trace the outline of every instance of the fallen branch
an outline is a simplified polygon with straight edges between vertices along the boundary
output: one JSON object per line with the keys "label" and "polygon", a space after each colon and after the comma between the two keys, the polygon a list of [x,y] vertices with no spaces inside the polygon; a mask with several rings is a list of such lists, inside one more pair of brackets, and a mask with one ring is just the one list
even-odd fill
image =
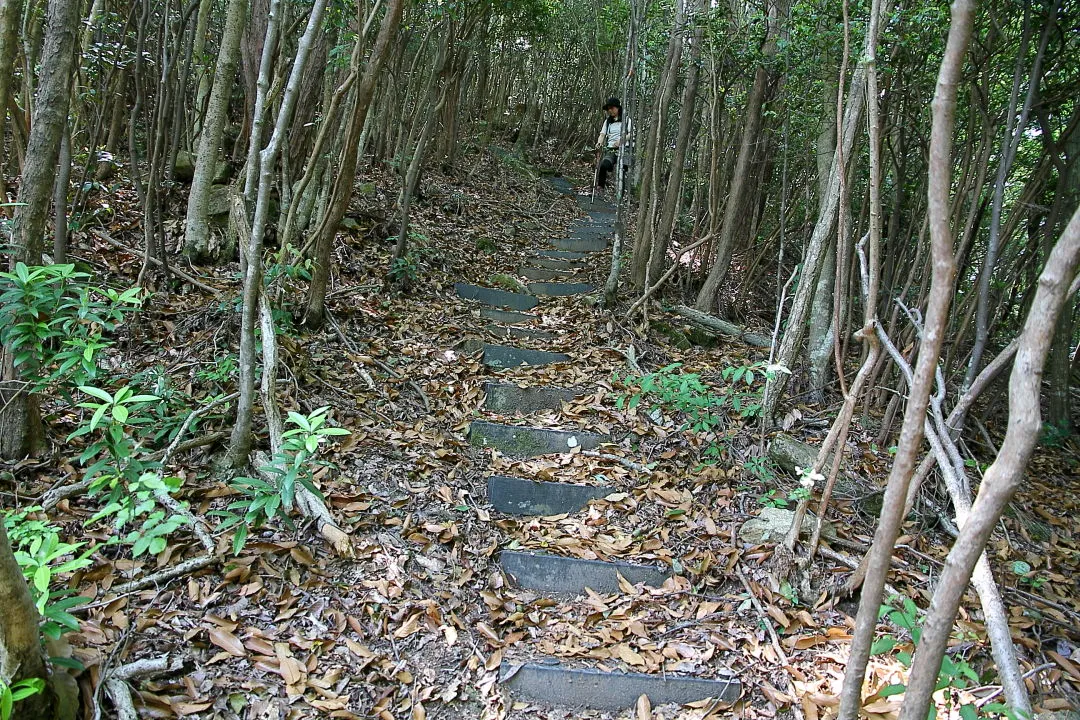
{"label": "fallen branch", "polygon": [[183,660],[179,656],[165,657],[139,660],[119,667],[107,672],[103,681],[106,691],[116,711],[118,720],[139,720],[139,715],[134,705],[130,690],[125,681],[140,677],[168,672],[176,672],[183,668]]}
{"label": "fallen branch", "polygon": [[172,567],[167,568],[159,572],[128,583],[110,588],[110,591],[118,595],[122,595],[158,585],[207,567],[217,562],[220,557],[207,555],[190,559]]}
{"label": "fallen branch", "polygon": [[[169,266],[169,272],[179,277],[183,280],[212,294],[216,298],[222,298],[221,291],[206,284],[185,273],[174,266]],[[100,232],[94,232],[95,237],[97,237],[120,249],[125,251],[137,257],[143,257],[144,255],[138,251]],[[147,257],[154,265],[163,266],[162,261],[152,256]]]}
{"label": "fallen branch", "polygon": [[696,242],[680,250],[671,266],[659,280],[645,291],[641,297],[634,303],[628,311],[626,317],[629,320],[659,289],[671,276],[679,268],[679,259],[685,254],[695,249],[714,237],[710,234],[708,234]]}
{"label": "fallen branch", "polygon": [[175,453],[179,450],[181,443],[181,439],[195,419],[207,413],[214,408],[232,400],[239,396],[239,392],[235,392],[229,395],[220,397],[205,405],[191,412],[187,417],[177,433],[173,441],[165,451],[161,459],[161,463],[163,466],[167,464]]}
{"label": "fallen branch", "polygon": [[[774,650],[785,668],[790,667],[790,661],[782,647],[772,621],[754,592],[747,578],[740,567],[736,566],[735,570],[749,597],[750,601],[759,615],[761,623],[765,626],[770,636]],[[790,673],[786,673],[788,690],[792,699],[792,711],[799,720],[804,718],[799,700],[799,694]]]}
{"label": "fallen branch", "polygon": [[651,474],[652,470],[645,465],[635,462],[623,457],[594,450],[589,450],[579,453],[586,456],[595,457],[615,461],[627,468],[645,474]]}
{"label": "fallen branch", "polygon": [[771,338],[748,330],[744,327],[738,325],[707,314],[686,306],[679,305],[674,308],[674,313],[691,321],[691,323],[707,330],[734,337],[753,347],[766,348],[771,348],[772,344]]}
{"label": "fallen branch", "polygon": [[[263,360],[263,371],[261,389],[264,411],[266,415],[272,457],[280,457],[283,452],[283,427],[276,399],[277,353],[276,335],[270,303],[264,293],[259,293],[259,317],[262,334]],[[295,485],[295,504],[300,513],[314,520],[319,533],[327,540],[338,554],[351,558],[353,554],[351,539],[348,534],[341,529],[322,500],[301,483]],[[255,462],[259,474],[276,487],[279,479],[276,475],[270,477],[260,468],[272,465],[271,458],[260,452],[255,454]]]}

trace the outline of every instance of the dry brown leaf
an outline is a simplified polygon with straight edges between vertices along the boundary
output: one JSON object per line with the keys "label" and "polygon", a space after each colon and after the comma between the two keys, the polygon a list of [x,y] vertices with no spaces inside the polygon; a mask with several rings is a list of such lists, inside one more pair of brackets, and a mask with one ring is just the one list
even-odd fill
{"label": "dry brown leaf", "polygon": [[637,698],[636,709],[636,720],[651,720],[652,714],[650,700],[646,694],[642,694]]}
{"label": "dry brown leaf", "polygon": [[232,655],[239,657],[246,657],[248,653],[243,644],[237,637],[227,630],[217,627],[210,627],[208,632],[211,642]]}

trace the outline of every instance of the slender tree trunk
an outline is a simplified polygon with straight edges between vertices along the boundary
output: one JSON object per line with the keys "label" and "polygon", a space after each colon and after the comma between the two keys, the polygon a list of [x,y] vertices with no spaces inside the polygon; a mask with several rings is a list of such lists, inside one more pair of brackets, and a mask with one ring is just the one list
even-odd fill
{"label": "slender tree trunk", "polygon": [[[825,400],[825,388],[828,384],[830,361],[835,340],[835,329],[832,315],[834,276],[836,264],[835,243],[830,242],[816,286],[810,316],[808,345],[809,373],[809,402],[821,405]],[[830,164],[836,148],[836,119],[838,86],[835,73],[829,68],[823,82],[823,120],[817,143],[817,161],[819,202],[823,200],[827,192]]]}
{"label": "slender tree trunk", "polygon": [[862,705],[862,688],[893,548],[904,518],[903,507],[923,436],[930,391],[937,368],[954,287],[955,264],[951,229],[949,223],[950,188],[953,166],[951,149],[957,84],[970,36],[974,0],[955,0],[952,6],[952,21],[932,106],[933,119],[930,145],[928,199],[933,266],[929,298],[923,335],[896,453],[883,500],[881,514],[870,551],[841,697],[838,720],[856,720]]}
{"label": "slender tree trunk", "polygon": [[762,113],[770,73],[768,62],[776,55],[780,21],[778,3],[769,3],[767,32],[762,48],[762,62],[758,65],[743,115],[745,120],[734,172],[731,179],[720,232],[716,246],[716,254],[706,280],[698,294],[694,307],[703,312],[711,312],[716,305],[717,293],[728,272],[738,229],[746,223],[744,208],[749,188],[750,165],[755,151],[761,126]]}
{"label": "slender tree trunk", "polygon": [[[4,126],[4,122],[9,104],[12,80],[14,76],[14,64],[18,48],[18,31],[23,9],[22,0],[1,0],[0,5],[0,131]],[[0,192],[3,192],[3,169],[5,165],[4,151],[6,143],[0,141]]]}
{"label": "slender tree trunk", "polygon": [[985,473],[976,499],[947,558],[924,625],[921,641],[915,653],[900,720],[921,720],[925,718],[962,595],[989,538],[1007,504],[1021,484],[1024,472],[1041,430],[1040,407],[1040,390],[1043,368],[1052,342],[1058,317],[1068,295],[1068,287],[1080,261],[1080,212],[1078,208],[1045,264],[1019,343],[1009,385],[1009,422],[1005,439],[995,460]]}
{"label": "slender tree trunk", "polygon": [[209,247],[210,232],[209,223],[209,203],[211,189],[221,151],[221,142],[238,63],[240,42],[247,11],[247,0],[229,0],[226,12],[226,20],[217,62],[213,86],[202,126],[192,183],[188,199],[184,247],[184,254],[196,262],[210,260]]}
{"label": "slender tree trunk", "polygon": [[331,251],[338,227],[346,211],[356,177],[360,136],[365,123],[377,80],[390,49],[390,43],[399,26],[405,0],[388,0],[386,11],[374,46],[357,91],[352,113],[347,126],[330,201],[315,232],[315,263],[303,322],[310,327],[320,325],[323,319],[325,299],[330,275]]}
{"label": "slender tree trunk", "polygon": [[54,227],[53,262],[59,264],[65,263],[67,258],[68,231],[67,200],[71,170],[72,157],[69,131],[66,126],[61,136],[61,146],[58,163],[58,169],[55,180],[53,201],[54,211]]}
{"label": "slender tree trunk", "polygon": [[[664,266],[669,242],[674,229],[683,194],[683,176],[686,163],[689,140],[695,117],[694,109],[698,86],[699,66],[703,42],[704,23],[699,20],[694,31],[688,73],[679,111],[680,115],[678,130],[667,181],[659,225],[654,233],[650,256],[648,261],[651,268],[650,273],[654,278],[664,272]],[[699,2],[697,12],[701,13],[703,9]]]}
{"label": "slender tree trunk", "polygon": [[[49,6],[45,41],[42,53],[42,65],[21,184],[19,189],[15,236],[16,248],[12,257],[29,265],[42,263],[46,221],[60,153],[61,137],[66,129],[80,4],[77,0],[53,0]],[[23,367],[16,371],[10,349],[6,347],[0,355],[0,380],[3,386],[0,396],[5,406],[0,412],[0,458],[19,459],[38,450],[42,444],[43,436],[37,397],[23,392],[19,372],[33,376],[34,368]]]}
{"label": "slender tree trunk", "polygon": [[28,264],[40,264],[44,245],[45,229],[61,144],[61,138],[67,123],[72,71],[74,66],[76,33],[81,3],[76,0],[52,0],[49,5],[45,43],[42,52],[41,67],[28,144],[26,160],[18,196],[19,206],[16,213],[17,241],[20,245],[18,257]]}
{"label": "slender tree trunk", "polygon": [[[240,379],[236,421],[231,435],[227,461],[230,467],[241,467],[247,464],[252,444],[252,428],[255,397],[256,348],[255,329],[258,319],[262,279],[262,248],[270,211],[270,192],[276,164],[284,137],[292,120],[301,82],[316,35],[322,30],[322,19],[328,0],[316,0],[312,8],[304,34],[298,42],[295,59],[277,115],[272,134],[266,146],[258,153],[259,177],[250,236],[247,240],[247,261],[245,271],[239,359]],[[267,29],[268,37],[274,32],[274,19],[281,0],[272,0]],[[259,83],[264,87],[269,81],[269,62],[260,67]]]}

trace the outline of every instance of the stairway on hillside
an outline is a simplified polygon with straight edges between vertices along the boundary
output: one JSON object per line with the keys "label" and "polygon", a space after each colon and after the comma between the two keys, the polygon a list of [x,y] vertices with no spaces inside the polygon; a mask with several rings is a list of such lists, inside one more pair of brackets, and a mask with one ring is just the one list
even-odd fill
{"label": "stairway on hillside", "polygon": [[[625,592],[638,593],[642,585],[657,589],[674,576],[678,563],[630,562],[576,558],[555,544],[538,552],[526,536],[530,518],[566,515],[571,520],[597,511],[590,503],[620,496],[618,482],[561,482],[549,479],[492,474],[486,481],[491,523],[498,527],[504,540],[498,558],[506,580],[534,600],[526,613],[517,608],[489,608],[516,641],[503,650],[500,678],[517,708],[543,707],[588,708],[612,712],[633,708],[641,695],[647,695],[652,706],[693,703],[712,698],[719,703],[733,703],[743,692],[736,676],[715,666],[706,678],[679,670],[697,666],[663,650],[664,664],[647,672],[625,671],[637,664],[626,638],[644,633],[628,621],[623,629],[604,630],[600,648],[594,641],[566,640],[566,624],[595,623],[598,614],[609,620],[614,605],[609,598]],[[483,419],[473,420],[468,429],[468,442],[512,458],[556,457],[579,452],[603,452],[610,435],[581,428],[580,417],[566,417],[568,404],[597,390],[586,386],[527,386],[497,379],[521,366],[560,365],[571,361],[565,336],[545,328],[544,317],[562,302],[581,302],[596,289],[582,279],[584,271],[606,265],[616,209],[609,203],[576,195],[570,184],[560,178],[551,182],[559,191],[575,196],[584,212],[565,238],[553,240],[551,249],[539,250],[517,273],[528,280],[527,292],[511,292],[457,282],[456,295],[481,306],[479,317],[487,333],[500,341],[482,344],[483,363],[497,378],[484,385]],[[558,417],[559,429],[527,424],[538,412]],[[581,652],[560,652],[561,659],[546,651],[578,641]],[[562,623],[558,638],[544,612],[572,619]],[[606,502],[604,512],[620,512],[619,502]],[[673,552],[657,552],[654,557],[675,557]],[[622,657],[630,662],[620,664],[609,659]]]}

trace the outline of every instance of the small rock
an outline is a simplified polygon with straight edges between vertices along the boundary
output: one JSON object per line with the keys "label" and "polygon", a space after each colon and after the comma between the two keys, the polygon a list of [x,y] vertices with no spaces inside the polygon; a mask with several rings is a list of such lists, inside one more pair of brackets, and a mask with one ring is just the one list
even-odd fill
{"label": "small rock", "polygon": [[[782,542],[791,526],[795,516],[795,511],[765,506],[758,515],[744,523],[738,533],[740,541],[746,545],[758,545],[770,543],[776,544]],[[812,534],[817,518],[808,512],[804,515],[800,534],[808,537]],[[827,522],[822,526],[822,537],[835,537],[835,531],[831,523]]]}
{"label": "small rock", "polygon": [[769,457],[779,466],[792,474],[796,472],[794,467],[809,468],[813,467],[817,457],[818,449],[784,434],[779,434],[771,441],[768,451]]}

